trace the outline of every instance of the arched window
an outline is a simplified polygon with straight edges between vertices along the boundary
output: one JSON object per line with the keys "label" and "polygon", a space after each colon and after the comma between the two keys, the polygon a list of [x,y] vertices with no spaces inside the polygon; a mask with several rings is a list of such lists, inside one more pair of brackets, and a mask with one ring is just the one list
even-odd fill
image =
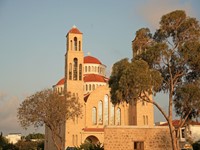
{"label": "arched window", "polygon": [[95,84],[93,84],[93,88],[91,89],[95,90]]}
{"label": "arched window", "polygon": [[70,42],[70,50],[72,50],[72,39]]}
{"label": "arched window", "polygon": [[146,125],[146,119],[144,114],[143,117],[143,124]]}
{"label": "arched window", "polygon": [[87,66],[85,66],[85,72],[87,72]]}
{"label": "arched window", "polygon": [[76,135],[76,145],[78,145],[78,135]]}
{"label": "arched window", "polygon": [[77,51],[77,37],[74,37],[74,50]]}
{"label": "arched window", "polygon": [[74,140],[74,135],[72,135],[72,141],[73,145],[75,145]]}
{"label": "arched window", "polygon": [[81,41],[79,41],[79,51],[81,51]]}
{"label": "arched window", "polygon": [[98,66],[98,73],[100,73],[100,68]]}
{"label": "arched window", "polygon": [[148,116],[146,114],[146,125],[148,125]]}
{"label": "arched window", "polygon": [[95,125],[97,124],[97,114],[96,107],[93,107],[92,110],[92,124]]}
{"label": "arched window", "polygon": [[97,72],[97,67],[95,65],[95,72]]}
{"label": "arched window", "polygon": [[88,68],[88,72],[90,72],[90,65]]}
{"label": "arched window", "polygon": [[88,91],[88,85],[86,83],[86,91]]}
{"label": "arched window", "polygon": [[100,100],[98,103],[98,124],[103,124],[103,102]]}
{"label": "arched window", "polygon": [[79,80],[82,80],[82,64],[79,64]]}
{"label": "arched window", "polygon": [[94,66],[92,66],[92,72],[94,72]]}
{"label": "arched window", "polygon": [[63,94],[63,88],[61,87],[60,95],[61,94]]}
{"label": "arched window", "polygon": [[110,125],[114,125],[114,106],[115,105],[111,104],[110,109]]}
{"label": "arched window", "polygon": [[91,84],[89,84],[89,91],[91,91]]}
{"label": "arched window", "polygon": [[105,69],[103,67],[102,70],[103,76],[105,73]]}
{"label": "arched window", "polygon": [[69,67],[69,80],[72,80],[72,64],[70,62]]}
{"label": "arched window", "polygon": [[116,125],[121,125],[121,109],[119,108],[117,108],[116,117]]}
{"label": "arched window", "polygon": [[108,125],[108,95],[105,95],[104,98],[104,125]]}
{"label": "arched window", "polygon": [[73,80],[77,80],[77,76],[78,64],[78,59],[76,58],[74,58],[73,67]]}

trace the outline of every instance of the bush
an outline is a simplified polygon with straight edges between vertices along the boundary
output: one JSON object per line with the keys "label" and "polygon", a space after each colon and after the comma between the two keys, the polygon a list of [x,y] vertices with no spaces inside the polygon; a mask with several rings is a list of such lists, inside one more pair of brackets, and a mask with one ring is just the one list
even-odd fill
{"label": "bush", "polygon": [[15,144],[17,148],[19,148],[21,150],[44,150],[44,141],[17,141],[19,142]]}
{"label": "bush", "polygon": [[193,148],[193,150],[200,150],[200,140],[192,144]]}
{"label": "bush", "polygon": [[84,150],[82,149],[87,150],[104,150],[104,149],[103,145],[99,143],[100,144],[95,144],[88,142],[86,142],[82,144],[81,143],[80,147],[77,147],[76,150]]}

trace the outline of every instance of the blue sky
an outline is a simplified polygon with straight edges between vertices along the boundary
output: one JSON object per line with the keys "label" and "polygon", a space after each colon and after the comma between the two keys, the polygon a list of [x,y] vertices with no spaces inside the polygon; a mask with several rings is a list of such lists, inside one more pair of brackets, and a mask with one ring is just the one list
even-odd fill
{"label": "blue sky", "polygon": [[[107,67],[107,74],[109,74],[113,63],[125,57],[132,58],[131,42],[134,38],[137,30],[143,27],[149,27],[151,31],[155,31],[158,26],[161,16],[171,11],[178,9],[184,9],[188,15],[196,18],[200,20],[199,0],[124,0],[103,0],[99,1],[95,0],[80,0],[76,1],[68,0],[61,0],[57,1],[51,0],[46,1],[36,0],[15,0],[11,1],[5,0],[1,0],[0,3],[0,130],[5,134],[12,132],[17,132],[28,133],[33,131],[32,129],[25,131],[21,129],[17,122],[16,113],[16,109],[25,97],[39,90],[52,87],[58,80],[64,76],[64,57],[66,50],[66,34],[75,24],[83,34],[83,48],[85,56],[90,52],[92,56],[99,58]],[[166,96],[161,94],[156,97],[161,103],[163,107],[167,107]],[[159,113],[155,110],[155,121],[162,121],[163,119]]]}

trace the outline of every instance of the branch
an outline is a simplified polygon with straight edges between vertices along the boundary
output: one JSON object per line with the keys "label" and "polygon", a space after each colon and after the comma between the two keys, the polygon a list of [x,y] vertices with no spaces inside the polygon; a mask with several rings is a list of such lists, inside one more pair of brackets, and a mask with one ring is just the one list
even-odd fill
{"label": "branch", "polygon": [[174,54],[176,48],[178,47],[179,43],[178,41],[177,43],[172,50],[173,54]]}
{"label": "branch", "polygon": [[176,85],[178,78],[184,75],[183,71],[182,73],[177,73],[172,80],[174,85]]}
{"label": "branch", "polygon": [[178,131],[182,126],[183,128],[183,126],[188,118],[192,110],[191,108],[190,110],[187,114],[183,120],[183,122],[181,117],[181,122],[180,120],[178,127]]}
{"label": "branch", "polygon": [[161,58],[164,65],[167,65],[167,63],[162,56]]}
{"label": "branch", "polygon": [[[147,102],[152,104],[157,107],[157,108],[162,114],[168,123],[168,121],[169,120],[166,114],[163,110],[158,104],[159,103],[157,103],[149,98],[149,97],[146,93],[146,92],[141,93],[145,95],[146,96],[141,96],[142,100],[143,100]],[[141,95],[141,94],[140,93],[140,95]],[[147,98],[147,99],[146,100],[146,98]]]}
{"label": "branch", "polygon": [[156,106],[159,111],[160,111],[167,121],[168,121],[168,117],[167,116],[161,107],[154,101],[151,103]]}
{"label": "branch", "polygon": [[166,41],[172,48],[173,46],[173,45],[167,38]]}

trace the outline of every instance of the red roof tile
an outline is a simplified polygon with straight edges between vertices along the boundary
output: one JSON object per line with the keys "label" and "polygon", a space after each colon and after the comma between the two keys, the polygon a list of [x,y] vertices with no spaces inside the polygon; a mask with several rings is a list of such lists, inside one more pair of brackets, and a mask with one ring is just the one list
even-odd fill
{"label": "red roof tile", "polygon": [[83,128],[83,131],[90,132],[104,132],[104,128]]}
{"label": "red roof tile", "polygon": [[96,58],[91,56],[88,56],[84,57],[84,63],[88,63],[99,64],[103,64]]}
{"label": "red roof tile", "polygon": [[57,84],[56,85],[56,86],[60,85],[64,85],[65,79],[66,78],[61,78],[63,79],[59,80]]}
{"label": "red roof tile", "polygon": [[77,29],[74,25],[71,30],[70,28],[70,31],[68,33],[81,34],[83,34],[78,30],[80,29]]}
{"label": "red roof tile", "polygon": [[103,76],[95,74],[88,74],[84,75],[84,82],[107,82],[107,78],[106,78]]}
{"label": "red roof tile", "polygon": [[[84,82],[106,82],[104,83],[108,82],[108,78],[105,77],[100,75],[94,74],[88,74],[84,75]],[[60,79],[57,83],[56,86],[60,85],[64,85],[65,79],[66,78],[64,78]]]}
{"label": "red roof tile", "polygon": [[[173,120],[172,123],[175,127],[178,127],[180,120]],[[200,123],[198,122],[192,121],[188,123],[191,125],[200,125]],[[168,126],[168,123],[167,122],[160,125],[161,126]]]}

